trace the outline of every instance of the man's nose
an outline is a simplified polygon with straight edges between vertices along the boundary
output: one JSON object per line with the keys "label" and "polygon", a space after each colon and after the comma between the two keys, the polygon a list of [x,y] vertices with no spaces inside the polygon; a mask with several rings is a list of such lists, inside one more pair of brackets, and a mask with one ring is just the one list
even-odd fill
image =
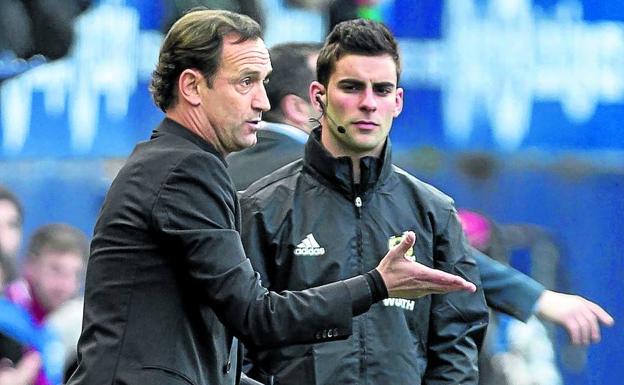
{"label": "man's nose", "polygon": [[258,92],[256,92],[253,100],[252,101],[252,108],[256,110],[261,110],[259,111],[265,112],[269,110],[271,106],[270,105],[264,84],[262,84],[259,88]]}
{"label": "man's nose", "polygon": [[363,91],[362,97],[360,101],[360,108],[367,111],[375,111],[377,107],[377,102],[374,91],[370,88],[368,88]]}

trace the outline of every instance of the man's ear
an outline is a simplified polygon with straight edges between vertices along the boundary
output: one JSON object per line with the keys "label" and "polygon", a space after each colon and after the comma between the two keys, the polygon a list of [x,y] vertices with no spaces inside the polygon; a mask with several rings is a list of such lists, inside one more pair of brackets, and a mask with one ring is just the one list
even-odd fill
{"label": "man's ear", "polygon": [[280,102],[280,109],[282,112],[285,122],[300,128],[305,128],[311,117],[311,112],[312,106],[308,101],[294,94],[285,95]]}
{"label": "man's ear", "polygon": [[198,70],[194,69],[185,69],[180,75],[178,81],[178,94],[179,98],[184,100],[193,106],[197,106],[201,104],[200,87],[204,78],[202,74]]}
{"label": "man's ear", "polygon": [[402,88],[397,88],[396,92],[394,114],[393,113],[394,118],[398,117],[401,112],[403,107],[403,103],[404,91]]}
{"label": "man's ear", "polygon": [[326,104],[325,95],[325,88],[322,84],[317,81],[313,81],[310,85],[309,92],[309,99],[314,109],[320,113],[322,113],[324,109],[324,105],[322,103]]}

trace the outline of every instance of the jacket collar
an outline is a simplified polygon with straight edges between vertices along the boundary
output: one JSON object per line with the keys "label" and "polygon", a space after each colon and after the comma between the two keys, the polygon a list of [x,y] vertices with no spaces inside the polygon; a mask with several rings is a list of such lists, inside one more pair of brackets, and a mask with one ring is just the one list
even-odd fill
{"label": "jacket collar", "polygon": [[173,120],[167,117],[165,117],[156,129],[152,132],[151,139],[159,138],[163,133],[172,134],[183,138],[191,142],[201,148],[201,149],[214,155],[225,165],[227,164],[223,156],[216,149],[212,144],[206,141],[192,132],[184,126]]}
{"label": "jacket collar", "polygon": [[309,135],[307,133],[300,129],[290,125],[282,123],[268,122],[262,121],[263,125],[262,129],[258,130],[258,134],[267,134],[268,137],[272,133],[278,134],[280,138],[286,137],[302,145],[306,143]]}
{"label": "jacket collar", "polygon": [[375,187],[375,185],[383,183],[390,174],[391,166],[391,144],[388,138],[386,142],[380,158],[369,156],[360,159],[360,166],[361,174],[359,191],[355,191],[355,187],[353,183],[353,171],[351,158],[346,156],[337,158],[333,157],[324,147],[320,141],[321,135],[321,129],[318,127],[312,131],[305,146],[304,165],[305,170],[328,181],[332,187],[334,187],[346,194],[350,197],[364,193]]}

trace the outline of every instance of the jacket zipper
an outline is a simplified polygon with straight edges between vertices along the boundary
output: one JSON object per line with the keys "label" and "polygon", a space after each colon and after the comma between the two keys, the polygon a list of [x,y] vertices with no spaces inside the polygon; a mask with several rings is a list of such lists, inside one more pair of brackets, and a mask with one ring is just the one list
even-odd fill
{"label": "jacket zipper", "polygon": [[[359,262],[359,273],[363,274],[363,245],[362,222],[362,198],[357,194],[354,200],[358,225],[357,228],[357,243]],[[360,374],[359,378],[364,380],[363,384],[367,383],[366,372],[367,359],[366,338],[366,314],[361,315],[361,321],[359,327],[360,331],[360,335],[359,339],[361,355],[360,366]]]}

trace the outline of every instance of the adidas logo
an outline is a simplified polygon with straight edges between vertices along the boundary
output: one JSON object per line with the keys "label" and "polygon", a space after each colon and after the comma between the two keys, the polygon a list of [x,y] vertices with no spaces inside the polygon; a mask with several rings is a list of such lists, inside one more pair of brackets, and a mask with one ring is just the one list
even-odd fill
{"label": "adidas logo", "polygon": [[325,254],[325,249],[318,244],[313,235],[310,233],[298,244],[293,253],[298,256],[320,256]]}

